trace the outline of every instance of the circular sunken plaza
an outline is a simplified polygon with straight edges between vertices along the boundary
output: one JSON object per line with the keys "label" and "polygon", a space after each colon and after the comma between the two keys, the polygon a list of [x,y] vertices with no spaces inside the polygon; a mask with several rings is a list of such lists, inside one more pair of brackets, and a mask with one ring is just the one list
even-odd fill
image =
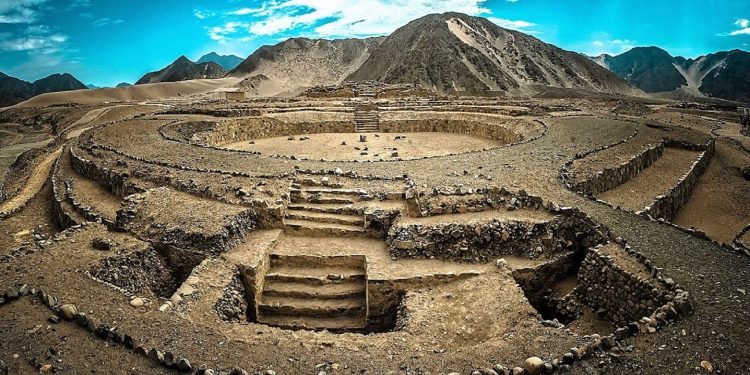
{"label": "circular sunken plaza", "polygon": [[[346,98],[318,98],[313,92],[299,98],[228,103],[203,100],[46,108],[47,115],[60,117],[54,141],[10,167],[0,208],[0,229],[6,238],[0,253],[0,331],[15,340],[0,339],[0,362],[11,374],[58,370],[64,373],[398,374],[685,373],[750,371],[747,353],[729,347],[748,342],[747,328],[731,328],[747,322],[749,187],[740,170],[748,165],[748,138],[739,134],[731,114],[686,109],[667,103],[642,103],[602,98],[576,99],[429,98],[380,94],[383,88],[368,88],[368,94]],[[7,121],[28,122],[29,113],[19,109],[0,113]]]}

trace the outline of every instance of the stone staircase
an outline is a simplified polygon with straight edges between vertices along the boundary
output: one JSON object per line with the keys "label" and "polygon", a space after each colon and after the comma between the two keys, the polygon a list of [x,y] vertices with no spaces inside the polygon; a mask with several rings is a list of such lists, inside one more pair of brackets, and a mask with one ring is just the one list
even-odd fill
{"label": "stone staircase", "polygon": [[377,107],[364,105],[356,105],[354,115],[355,131],[359,133],[370,133],[379,132],[379,116]]}
{"label": "stone staircase", "polygon": [[367,323],[366,273],[364,256],[323,256],[270,254],[270,267],[265,277],[262,293],[258,305],[257,319],[259,323],[290,329],[300,329],[342,331],[364,331]]}
{"label": "stone staircase", "polygon": [[356,209],[353,205],[362,193],[360,190],[329,186],[321,186],[303,185],[294,183],[290,192],[290,203],[287,207],[284,219],[285,226],[291,229],[308,234],[346,236],[365,235],[364,218],[361,210]]}

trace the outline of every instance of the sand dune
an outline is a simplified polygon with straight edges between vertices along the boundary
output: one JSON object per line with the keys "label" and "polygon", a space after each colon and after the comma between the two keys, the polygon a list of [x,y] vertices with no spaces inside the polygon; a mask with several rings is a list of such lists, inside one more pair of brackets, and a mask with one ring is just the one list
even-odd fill
{"label": "sand dune", "polygon": [[40,95],[18,104],[13,107],[40,107],[67,103],[96,104],[106,102],[113,102],[136,101],[165,99],[181,97],[209,92],[221,87],[231,86],[239,82],[242,78],[229,77],[220,79],[208,79],[138,85],[121,88],[111,88],[80,90],[50,93]]}

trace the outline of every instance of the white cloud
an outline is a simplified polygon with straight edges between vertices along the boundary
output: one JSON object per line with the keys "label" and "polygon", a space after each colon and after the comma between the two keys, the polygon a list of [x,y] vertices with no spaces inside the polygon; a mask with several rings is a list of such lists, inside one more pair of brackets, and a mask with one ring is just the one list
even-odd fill
{"label": "white cloud", "polygon": [[527,28],[535,26],[535,24],[527,21],[521,20],[511,20],[500,18],[494,17],[490,17],[487,19],[499,26],[508,29],[521,31],[529,33],[537,33],[530,30],[526,30]]}
{"label": "white cloud", "polygon": [[596,33],[591,41],[574,45],[574,49],[590,56],[598,56],[602,54],[616,55],[627,51],[633,48],[637,45],[637,42],[629,39],[617,38],[612,38],[608,33]]}
{"label": "white cloud", "polygon": [[739,19],[734,22],[734,25],[739,28],[730,32],[725,32],[717,34],[717,36],[731,36],[746,35],[750,35],[750,20],[745,18]]}
{"label": "white cloud", "polygon": [[123,23],[125,21],[121,19],[113,19],[106,17],[104,18],[100,18],[90,23],[94,27],[98,27],[109,26]]}
{"label": "white cloud", "polygon": [[43,53],[47,54],[59,51],[61,44],[67,41],[67,36],[60,34],[53,34],[51,35],[44,35],[26,36],[18,38],[8,39],[0,41],[0,50],[11,51],[28,51],[37,50]]}
{"label": "white cloud", "polygon": [[452,11],[475,15],[488,14],[489,10],[483,6],[484,0],[413,0],[406,7],[403,1],[393,0],[361,0],[354,5],[348,0],[285,0],[281,1],[266,1],[258,9],[245,8],[232,11],[231,15],[247,15],[253,18],[250,22],[249,30],[252,34],[269,35],[292,31],[298,28],[312,27],[311,33],[306,34],[317,37],[342,37],[383,35],[391,33],[397,28],[415,19],[430,13],[440,13]]}
{"label": "white cloud", "polygon": [[46,0],[0,0],[0,24],[8,24],[31,23],[35,21],[38,17],[38,13],[36,9],[38,6],[46,2]]}
{"label": "white cloud", "polygon": [[232,22],[228,22],[222,26],[218,26],[209,28],[209,36],[212,40],[219,41],[223,41],[227,39],[230,39],[230,35],[246,29],[248,28],[249,24],[247,23],[231,21]]}
{"label": "white cloud", "polygon": [[193,13],[195,17],[202,20],[211,17],[216,14],[214,14],[214,12],[203,10],[197,9],[193,9]]}

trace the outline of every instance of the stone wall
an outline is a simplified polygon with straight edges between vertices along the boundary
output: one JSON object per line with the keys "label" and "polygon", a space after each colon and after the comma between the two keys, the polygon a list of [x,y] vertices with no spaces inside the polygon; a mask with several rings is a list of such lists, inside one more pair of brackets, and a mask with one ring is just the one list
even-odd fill
{"label": "stone wall", "polygon": [[530,222],[515,220],[503,220],[495,218],[490,220],[461,223],[439,223],[424,225],[418,223],[406,225],[397,223],[391,227],[386,239],[391,256],[397,258],[433,258],[457,261],[474,262],[489,261],[505,255],[514,255],[532,258],[537,258],[543,255],[549,256],[563,249],[570,249],[580,246],[591,246],[605,240],[575,215],[558,215],[546,222]]}
{"label": "stone wall", "polygon": [[401,214],[401,211],[397,209],[382,209],[375,207],[366,207],[363,211],[365,222],[365,227],[368,232],[375,237],[384,238],[393,224]]}
{"label": "stone wall", "polygon": [[577,292],[579,298],[601,316],[618,326],[623,326],[633,321],[637,321],[642,317],[649,316],[657,307],[661,306],[666,302],[665,297],[666,289],[660,285],[656,283],[657,279],[648,279],[634,275],[621,267],[611,256],[603,254],[597,247],[589,250],[579,270]]}
{"label": "stone wall", "polygon": [[58,224],[63,228],[69,228],[80,223],[80,219],[74,216],[73,212],[69,212],[64,208],[67,204],[65,187],[58,177],[59,164],[61,159],[59,157],[54,163],[50,174],[48,177],[48,182],[52,185],[53,201],[51,207],[52,214]]}
{"label": "stone wall", "polygon": [[94,161],[86,159],[75,150],[75,147],[70,147],[70,163],[74,170],[82,176],[97,182],[105,187],[112,193],[121,197],[127,196],[131,194],[144,192],[145,190],[135,184],[128,181],[127,175],[123,175],[113,170],[100,166]]}
{"label": "stone wall", "polygon": [[265,253],[256,253],[252,259],[246,259],[241,263],[237,264],[245,292],[245,299],[247,303],[247,319],[253,322],[257,321],[259,298],[262,293],[264,285],[265,277],[270,267],[270,263],[269,254]]}
{"label": "stone wall", "polygon": [[592,177],[588,179],[580,181],[572,181],[570,187],[574,190],[586,194],[591,194],[595,195],[611,189],[628,181],[636,176],[651,165],[662,156],[665,146],[663,141],[658,144],[645,149],[640,153],[628,161],[612,168],[608,168],[598,172]]}
{"label": "stone wall", "polygon": [[666,220],[672,220],[677,213],[689,199],[700,177],[703,173],[712,159],[715,152],[715,144],[713,138],[705,145],[696,145],[680,143],[672,141],[667,143],[667,146],[674,147],[680,147],[695,150],[705,150],[693,164],[688,173],[683,176],[676,185],[665,195],[659,196],[648,206],[638,214],[649,215],[655,218],[662,218]]}
{"label": "stone wall", "polygon": [[195,143],[217,146],[229,143],[256,139],[305,134],[326,133],[330,132],[339,133],[354,132],[354,123],[350,121],[336,121],[302,122],[291,123],[268,117],[252,117],[231,119],[217,123],[212,131],[195,133],[192,138]]}
{"label": "stone wall", "polygon": [[481,136],[504,143],[514,143],[521,140],[520,136],[515,133],[510,129],[506,127],[479,122],[435,118],[434,119],[385,121],[381,120],[379,124],[381,132],[390,133],[431,132],[470,134]]}
{"label": "stone wall", "polygon": [[534,138],[545,131],[545,126],[537,122],[521,118],[479,113],[463,112],[413,112],[391,111],[380,111],[380,131],[392,133],[403,132],[444,132],[451,133],[472,134],[506,143],[515,143]]}
{"label": "stone wall", "polygon": [[[179,193],[166,188],[155,188],[141,194],[130,195],[123,200],[122,209],[118,211],[115,227],[119,230],[125,230],[133,233],[139,238],[150,242],[160,249],[173,249],[190,250],[205,254],[218,255],[238,244],[247,232],[259,228],[259,220],[254,210],[218,202],[201,201],[183,193]],[[193,223],[187,227],[181,223]],[[205,207],[198,208],[198,203]]]}
{"label": "stone wall", "polygon": [[545,202],[541,197],[528,195],[524,189],[513,191],[505,187],[475,188],[466,188],[458,186],[453,188],[435,188],[429,192],[419,192],[414,187],[408,188],[405,194],[410,216],[415,217],[422,217],[446,214],[451,214],[471,212],[479,212],[498,209],[527,209],[557,211],[561,208],[552,202]]}
{"label": "stone wall", "polygon": [[83,205],[82,203],[78,201],[74,193],[72,181],[64,181],[65,196],[67,200],[82,217],[89,221],[102,223],[110,229],[114,229],[116,223],[111,219],[106,217],[92,207]]}

